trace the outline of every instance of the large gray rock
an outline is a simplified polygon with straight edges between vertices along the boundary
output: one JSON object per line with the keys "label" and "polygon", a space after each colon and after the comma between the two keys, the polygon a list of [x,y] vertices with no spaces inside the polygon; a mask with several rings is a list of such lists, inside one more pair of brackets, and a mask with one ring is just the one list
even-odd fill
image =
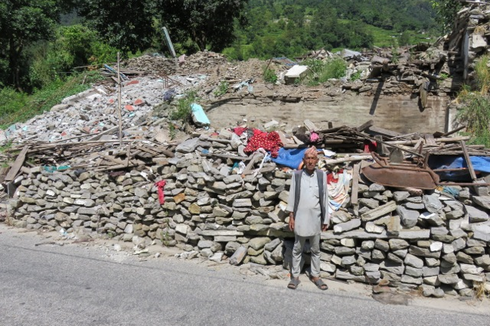
{"label": "large gray rock", "polygon": [[411,254],[407,254],[404,260],[404,263],[407,265],[420,269],[424,266],[424,264],[423,260]]}
{"label": "large gray rock", "polygon": [[455,274],[446,274],[442,275],[442,274],[438,276],[438,281],[443,284],[455,284],[459,282],[460,281],[459,277]]}
{"label": "large gray rock", "polygon": [[443,209],[444,205],[442,203],[439,199],[439,196],[436,194],[432,194],[430,195],[424,195],[423,197],[423,201],[425,205],[427,210],[432,213],[434,213],[438,212]]}
{"label": "large gray rock", "polygon": [[470,223],[475,223],[484,222],[488,221],[489,217],[487,213],[475,207],[467,205],[465,205],[465,208],[469,216],[469,219]]}
{"label": "large gray rock", "polygon": [[473,196],[472,199],[474,203],[481,207],[485,209],[490,210],[490,197],[486,196]]}
{"label": "large gray rock", "polygon": [[271,239],[268,237],[258,237],[251,239],[249,242],[249,247],[254,249],[255,250],[259,250],[263,248],[267,243],[271,242]]}
{"label": "large gray rock", "polygon": [[347,222],[338,224],[333,227],[334,234],[335,233],[341,233],[352,230],[358,228],[361,224],[361,220],[359,219],[353,219]]}
{"label": "large gray rock", "polygon": [[397,212],[400,216],[402,224],[407,228],[413,228],[417,223],[419,216],[420,215],[418,211],[408,209],[403,206],[398,206],[396,210]]}
{"label": "large gray rock", "polygon": [[402,239],[391,239],[387,242],[389,242],[390,249],[393,251],[396,251],[401,249],[405,249],[409,247],[409,243],[406,241]]}

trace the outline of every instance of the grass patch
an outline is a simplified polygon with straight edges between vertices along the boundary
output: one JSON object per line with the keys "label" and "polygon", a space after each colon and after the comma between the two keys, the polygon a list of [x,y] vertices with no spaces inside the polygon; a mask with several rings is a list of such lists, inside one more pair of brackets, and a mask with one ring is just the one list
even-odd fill
{"label": "grass patch", "polygon": [[378,47],[388,47],[392,46],[394,33],[393,31],[386,30],[370,25],[366,25],[365,27],[368,33],[369,31],[373,36],[374,40],[373,44]]}
{"label": "grass patch", "polygon": [[463,124],[466,124],[466,129],[471,137],[468,143],[471,144],[482,144],[487,147],[490,146],[490,99],[487,95],[483,95],[474,93],[470,93],[464,97],[463,101],[464,105],[463,109],[458,112],[456,119]]}
{"label": "grass patch", "polygon": [[271,83],[276,83],[277,81],[277,76],[274,70],[273,70],[268,67],[263,69],[263,77],[264,81]]}
{"label": "grass patch", "polygon": [[343,59],[339,58],[334,58],[326,61],[322,60],[310,59],[306,60],[301,64],[308,66],[309,70],[309,74],[305,77],[303,83],[309,86],[316,86],[325,82],[331,79],[337,79],[345,76],[346,71],[347,67],[347,63]]}
{"label": "grass patch", "polygon": [[219,97],[227,93],[229,88],[229,83],[226,81],[221,81],[216,89],[215,88],[214,95],[217,97]]}
{"label": "grass patch", "polygon": [[468,144],[482,144],[489,148],[490,144],[490,97],[488,93],[490,89],[490,73],[487,66],[490,61],[490,56],[484,54],[478,61],[475,66],[476,77],[473,85],[465,85],[458,94],[457,101],[462,104],[462,108],[456,116],[456,120],[462,124],[466,125],[466,131],[471,137]]}
{"label": "grass patch", "polygon": [[8,141],[6,142],[1,145],[0,146],[0,152],[4,152],[12,148],[12,141]]}
{"label": "grass patch", "polygon": [[[375,26],[370,25],[366,25],[365,29],[373,35],[374,41],[374,46],[384,48],[388,47],[392,47],[395,41],[404,45],[405,42],[399,42],[400,38],[402,38],[402,34],[395,32],[396,31],[385,30]],[[428,34],[424,34],[418,33],[414,31],[407,31],[405,36],[403,37],[408,38],[408,44],[414,45],[420,43],[426,43],[424,42],[433,43],[436,38]]]}

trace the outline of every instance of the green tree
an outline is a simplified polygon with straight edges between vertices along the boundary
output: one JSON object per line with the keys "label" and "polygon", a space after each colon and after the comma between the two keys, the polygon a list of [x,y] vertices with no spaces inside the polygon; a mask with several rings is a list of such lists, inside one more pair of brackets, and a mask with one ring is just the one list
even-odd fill
{"label": "green tree", "polygon": [[459,10],[465,6],[464,2],[456,0],[431,0],[432,6],[436,13],[436,20],[442,28],[442,32],[446,32],[450,30],[454,22],[456,15]]}
{"label": "green tree", "polygon": [[400,35],[398,43],[403,46],[408,45],[410,42],[410,33],[407,31],[405,31]]}
{"label": "green tree", "polygon": [[330,50],[338,45],[339,33],[340,35],[339,25],[337,17],[337,12],[329,8],[325,5],[319,7],[315,14],[313,15],[310,26],[311,34],[312,37],[315,41],[317,48],[324,48]]}
{"label": "green tree", "polygon": [[102,63],[112,62],[116,61],[118,51],[105,43],[99,41],[98,34],[94,31],[85,26],[79,25],[73,25],[69,26],[60,26],[57,31],[55,40],[51,42],[40,42],[29,50],[31,61],[29,68],[30,72],[30,82],[33,87],[42,88],[47,86],[54,81],[70,74],[74,68],[82,66],[93,65],[97,66]]}
{"label": "green tree", "polygon": [[87,24],[99,33],[100,37],[110,45],[123,51],[130,51],[134,53],[140,50],[147,49],[151,44],[156,31],[154,25],[154,18],[156,1],[152,0],[127,0],[123,1],[113,0],[80,0],[78,4],[78,13],[85,18]]}
{"label": "green tree", "polygon": [[183,42],[189,38],[196,43],[200,50],[204,50],[208,48],[214,51],[222,51],[226,46],[231,44],[234,38],[234,20],[238,19],[243,23],[243,10],[248,0],[160,0],[159,8],[162,24],[168,28],[174,42]]}
{"label": "green tree", "polygon": [[18,89],[22,89],[27,83],[26,77],[28,72],[28,59],[26,54],[26,50],[35,43],[44,40],[51,40],[54,34],[56,23],[59,22],[59,17],[61,10],[59,6],[60,1],[52,0],[4,0],[0,2],[0,67],[7,69],[0,76],[0,83],[12,86]]}

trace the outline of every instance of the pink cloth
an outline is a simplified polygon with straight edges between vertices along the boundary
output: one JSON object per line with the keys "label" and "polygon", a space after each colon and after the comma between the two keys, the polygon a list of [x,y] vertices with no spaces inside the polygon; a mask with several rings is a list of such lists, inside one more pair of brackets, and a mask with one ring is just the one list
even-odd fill
{"label": "pink cloth", "polygon": [[164,180],[162,180],[155,183],[156,187],[157,185],[158,191],[158,195],[159,201],[161,205],[165,203],[164,192],[163,192],[166,181]]}

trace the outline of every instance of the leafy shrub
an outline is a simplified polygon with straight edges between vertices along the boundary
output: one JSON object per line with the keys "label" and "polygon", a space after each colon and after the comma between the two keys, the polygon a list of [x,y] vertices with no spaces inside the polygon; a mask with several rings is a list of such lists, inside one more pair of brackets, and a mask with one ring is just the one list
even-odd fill
{"label": "leafy shrub", "polygon": [[197,93],[194,91],[188,91],[183,97],[178,99],[177,106],[176,110],[175,110],[170,114],[170,118],[173,120],[180,120],[185,122],[189,119],[192,112],[191,105],[193,103],[197,100]]}
{"label": "leafy shrub", "polygon": [[7,128],[9,125],[8,121],[10,120],[10,117],[21,111],[26,107],[28,102],[28,98],[27,94],[18,92],[13,89],[14,88],[6,87],[4,88],[0,88],[0,124],[3,129]]}
{"label": "leafy shrub", "polygon": [[463,108],[457,113],[456,120],[466,125],[466,130],[472,137],[469,142],[472,144],[482,144],[487,147],[490,146],[490,97],[489,93],[490,87],[490,73],[487,67],[490,57],[484,54],[478,61],[475,66],[475,73],[476,77],[474,83],[471,87],[469,85],[465,85],[458,94],[457,101],[463,104]]}
{"label": "leafy shrub", "polygon": [[215,88],[214,95],[217,97],[219,97],[227,93],[229,88],[229,83],[226,81],[221,81],[216,89]]}
{"label": "leafy shrub", "polygon": [[35,46],[32,50],[32,63],[29,68],[29,77],[31,88],[43,88],[60,78],[64,77],[64,72],[68,71],[72,65],[73,61],[73,58],[71,54],[63,49],[56,50],[56,47],[47,43],[43,43]]}
{"label": "leafy shrub", "polygon": [[267,67],[267,68],[264,69],[263,74],[264,81],[272,83],[276,83],[277,81],[277,76],[274,70],[271,69]]}
{"label": "leafy shrub", "polygon": [[352,74],[350,78],[351,81],[355,81],[360,79],[361,77],[362,72],[359,70],[358,70]]}
{"label": "leafy shrub", "polygon": [[32,65],[31,63],[29,78],[33,88],[41,88],[46,86],[57,79],[62,79],[76,71],[76,68],[82,68],[90,65],[96,67],[102,66],[102,64],[117,61],[117,54],[118,50],[100,41],[96,32],[82,25],[73,25],[60,27],[57,32],[57,39],[52,43],[39,43],[31,49]]}
{"label": "leafy shrub", "polygon": [[466,94],[464,101],[465,106],[457,115],[457,120],[466,125],[466,129],[472,137],[469,142],[473,144],[483,144],[488,147],[490,144],[490,99],[487,95],[483,95],[474,93]]}
{"label": "leafy shrub", "polygon": [[92,50],[92,55],[88,59],[88,63],[93,66],[98,67],[111,62],[117,62],[117,54],[118,50],[115,48],[105,43],[98,41],[94,41],[91,46]]}
{"label": "leafy shrub", "polygon": [[347,63],[343,59],[339,58],[335,58],[324,61],[322,60],[313,59],[305,60],[302,64],[307,65],[310,71],[309,75],[305,78],[306,84],[313,86],[318,85],[327,81],[330,79],[336,79],[340,78],[344,76],[347,68]]}

